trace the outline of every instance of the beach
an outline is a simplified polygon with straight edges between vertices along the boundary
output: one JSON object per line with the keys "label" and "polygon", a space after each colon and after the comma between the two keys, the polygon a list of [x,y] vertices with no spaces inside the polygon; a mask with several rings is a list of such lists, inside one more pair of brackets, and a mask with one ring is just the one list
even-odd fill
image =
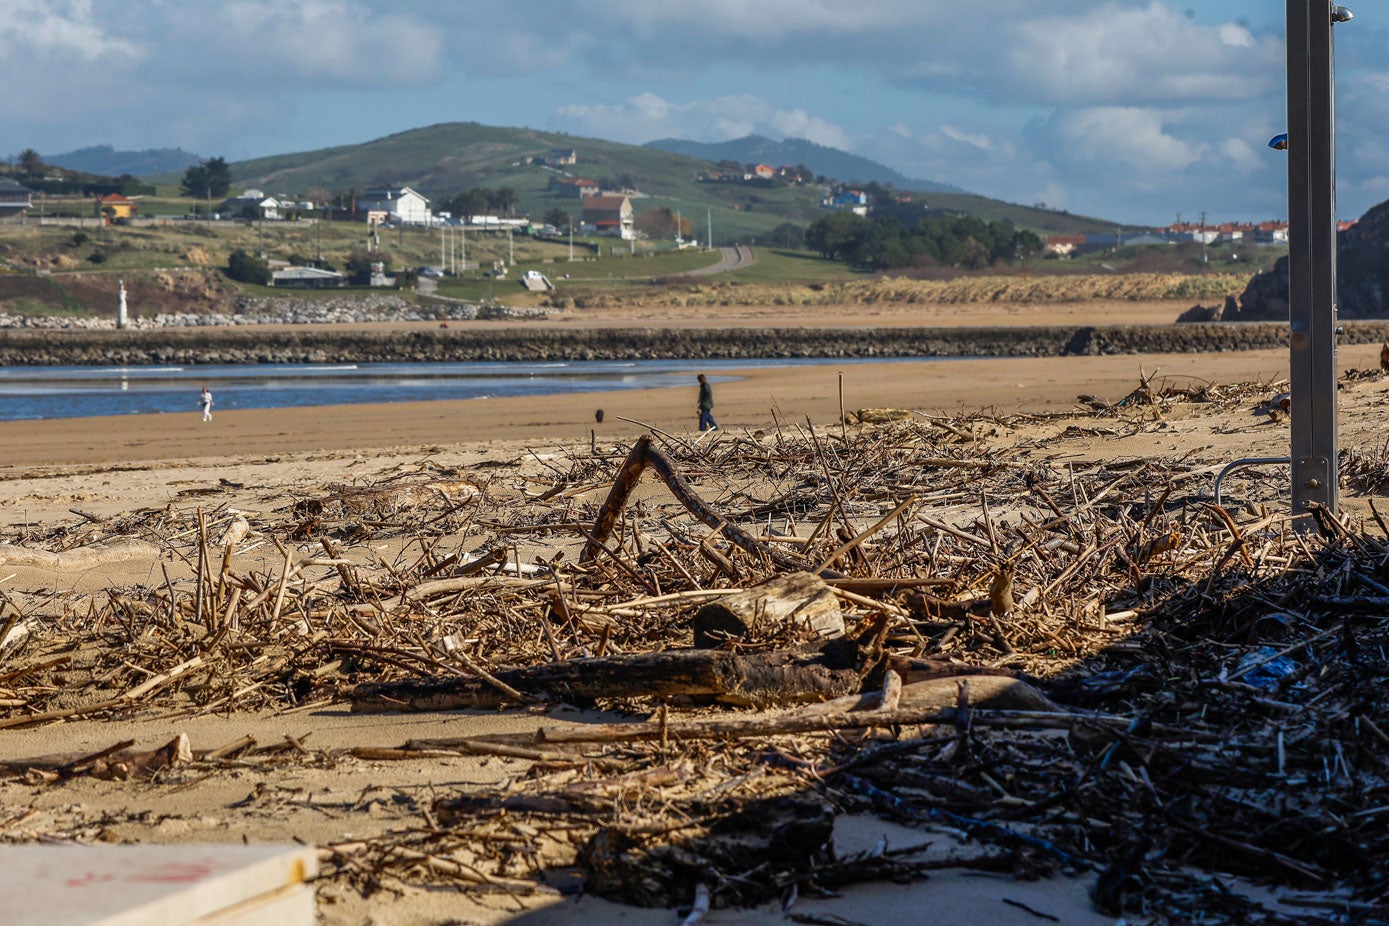
{"label": "beach", "polygon": [[[0,422],[0,438],[7,447],[0,475],[12,477],[32,467],[144,463],[261,455],[505,441],[587,440],[591,434],[603,442],[627,440],[647,426],[677,432],[693,429],[699,362],[689,362],[689,387],[575,395],[217,412],[206,426],[190,400],[188,413],[105,418]],[[750,370],[716,386],[716,419],[728,430],[801,425],[808,419],[822,425],[834,424],[839,415],[841,376],[844,409],[891,408],[916,409],[933,414],[958,415],[985,410],[1042,414],[1070,411],[1081,394],[1116,402],[1139,384],[1140,376],[1178,385],[1286,380],[1288,367],[1287,351],[1263,350],[1212,354],[1135,355],[987,360],[835,364]],[[1378,365],[1378,346],[1358,345],[1341,350],[1341,368],[1372,368]]]}
{"label": "beach", "polygon": [[[1023,458],[1063,470],[1117,460],[1178,459],[1208,475],[1240,457],[1287,455],[1287,424],[1259,408],[1287,388],[1287,352],[1263,350],[1225,353],[873,363],[748,370],[714,387],[718,436],[695,431],[698,359],[691,359],[686,387],[596,394],[246,411],[217,411],[206,425],[191,404],[188,413],[0,423],[0,525],[6,541],[42,545],[69,536],[105,537],[128,523],[169,525],[166,553],[69,569],[16,562],[0,564],[0,584],[21,611],[67,625],[86,608],[100,611],[122,594],[188,588],[198,569],[197,523],[211,537],[240,515],[249,521],[254,541],[236,551],[233,572],[274,582],[295,561],[326,557],[314,535],[291,536],[297,504],[340,488],[425,478],[480,484],[498,510],[519,512],[555,492],[553,519],[589,519],[611,482],[593,466],[612,466],[643,433],[672,448],[745,440],[749,447],[775,447],[779,433],[803,443],[840,434],[840,410],[903,409],[958,430],[979,416],[976,451],[1005,459],[1024,446]],[[454,756],[396,761],[344,758],[351,747],[394,748],[409,740],[582,727],[631,715],[572,708],[367,715],[350,713],[342,701],[294,707],[210,710],[162,695],[141,708],[0,729],[0,760],[95,752],[127,739],[151,749],[183,733],[200,754],[250,736],[260,743],[298,743],[304,759],[208,765],[148,782],[83,778],[44,783],[14,775],[0,781],[0,834],[12,840],[184,843],[234,841],[343,844],[420,823],[414,801],[556,774],[522,758]],[[804,899],[798,912],[862,923],[903,919],[902,904],[932,904],[932,922],[966,922],[982,910],[990,923],[1032,923],[1037,909],[1071,924],[1113,923],[1090,904],[1093,873],[1029,882],[953,871],[907,887],[882,882],[854,887],[842,899]],[[675,913],[609,904],[596,898],[469,894],[390,881],[374,894],[337,880],[318,889],[320,923],[419,926],[442,923],[669,923]],[[414,561],[429,543],[465,552],[510,536],[489,520],[448,534],[339,535],[337,553],[356,567]],[[1116,404],[1146,378],[1153,389],[1254,384],[1239,402],[1205,408],[1192,399],[1096,417],[1083,396]],[[1364,454],[1378,448],[1386,385],[1375,379],[1344,393],[1343,445]],[[835,839],[843,852],[944,837],[858,813],[837,820]],[[515,534],[514,556],[527,562],[573,562],[582,538]],[[751,910],[716,910],[703,921],[718,926],[786,921],[774,904]],[[1378,370],[1378,345],[1343,348],[1341,369]],[[725,498],[718,474],[697,469],[690,476],[709,499]],[[46,657],[24,649],[0,662],[0,674]],[[769,471],[765,483],[738,490],[775,495],[778,478]],[[638,496],[645,505],[670,502],[649,485]],[[318,587],[338,582],[327,556]],[[60,704],[81,704],[86,694],[76,690]],[[1346,503],[1363,512],[1364,497]]]}

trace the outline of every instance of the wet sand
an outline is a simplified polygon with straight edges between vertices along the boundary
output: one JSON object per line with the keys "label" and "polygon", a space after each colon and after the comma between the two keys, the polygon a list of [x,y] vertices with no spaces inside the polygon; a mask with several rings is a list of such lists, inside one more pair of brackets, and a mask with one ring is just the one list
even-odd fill
{"label": "wet sand", "polygon": [[[599,441],[624,440],[645,425],[675,433],[694,431],[697,362],[691,361],[689,387],[553,396],[217,412],[207,425],[193,407],[185,414],[0,422],[0,439],[5,447],[0,477],[31,466],[114,465],[140,462],[467,443],[587,438],[593,432]],[[838,419],[841,374],[845,409],[892,407],[946,414],[981,411],[1044,413],[1071,410],[1079,393],[1116,401],[1134,388],[1143,374],[1183,385],[1199,380],[1222,383],[1285,380],[1288,370],[1287,351],[1264,350],[1217,354],[1143,355],[853,364],[747,370],[736,380],[715,383],[716,419],[727,430],[803,425],[807,418],[818,425],[833,425]],[[1378,365],[1378,346],[1358,345],[1341,350],[1341,367],[1372,368]],[[605,411],[603,424],[594,420],[597,409]]]}

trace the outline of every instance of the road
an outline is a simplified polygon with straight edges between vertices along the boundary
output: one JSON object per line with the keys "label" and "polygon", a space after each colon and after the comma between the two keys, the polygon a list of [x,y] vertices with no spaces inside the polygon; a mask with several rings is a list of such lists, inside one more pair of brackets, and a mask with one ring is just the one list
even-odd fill
{"label": "road", "polygon": [[719,262],[710,266],[684,272],[681,276],[700,276],[726,272],[752,265],[756,260],[751,247],[739,245],[735,247],[721,247],[721,258]]}

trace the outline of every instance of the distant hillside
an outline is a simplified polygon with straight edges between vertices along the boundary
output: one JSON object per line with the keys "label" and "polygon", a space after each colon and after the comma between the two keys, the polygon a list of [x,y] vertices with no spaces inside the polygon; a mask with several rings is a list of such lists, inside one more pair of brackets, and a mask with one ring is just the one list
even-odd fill
{"label": "distant hillside", "polygon": [[86,147],[62,154],[42,156],[45,163],[81,172],[116,177],[127,175],[139,177],[185,171],[187,167],[201,162],[203,158],[178,148],[148,149],[140,151],[118,151],[109,145]]}
{"label": "distant hillside", "polygon": [[[826,191],[815,185],[797,186],[762,181],[755,183],[702,182],[699,178],[714,172],[715,162],[649,147],[524,128],[493,127],[470,122],[438,124],[356,144],[231,163],[235,189],[255,187],[273,195],[324,191],[333,194],[389,185],[407,185],[436,201],[475,187],[509,187],[516,192],[519,211],[537,216],[558,207],[577,218],[582,203],[549,190],[551,180],[566,176],[589,178],[609,190],[634,189],[633,205],[638,214],[663,206],[695,223],[694,234],[701,239],[711,224],[716,243],[748,242],[765,236],[787,222],[804,227],[826,214],[820,203]],[[1046,233],[1080,233],[1113,229],[1113,223],[1015,206],[959,192],[932,192],[931,207],[956,209],[990,219],[1007,217],[1018,226]],[[542,162],[553,149],[574,149],[578,162],[558,170]],[[182,173],[182,168],[157,178],[160,184],[176,188]]]}
{"label": "distant hillside", "polygon": [[804,165],[817,175],[847,183],[868,183],[891,184],[900,189],[929,192],[967,193],[962,188],[927,180],[910,178],[889,167],[864,157],[803,139],[793,138],[777,141],[758,134],[718,143],[705,143],[675,139],[663,139],[650,142],[646,146],[682,155],[712,161],[728,160],[743,163],[764,163],[774,166],[791,166]]}

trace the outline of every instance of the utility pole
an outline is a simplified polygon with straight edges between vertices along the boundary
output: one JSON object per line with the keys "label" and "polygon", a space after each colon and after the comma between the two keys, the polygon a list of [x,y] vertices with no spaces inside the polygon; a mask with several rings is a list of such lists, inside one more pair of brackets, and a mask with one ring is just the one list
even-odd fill
{"label": "utility pole", "polygon": [[712,233],[712,208],[708,206],[707,211],[708,246],[708,250],[713,250]]}
{"label": "utility pole", "polygon": [[508,233],[509,265],[513,267],[515,266],[514,250],[512,230],[510,227],[507,229]]}
{"label": "utility pole", "polygon": [[1289,275],[1292,511],[1298,531],[1315,530],[1312,518],[1297,518],[1319,505],[1335,512],[1339,477],[1338,464],[1336,368],[1337,306],[1334,86],[1334,25],[1352,20],[1352,11],[1325,0],[1286,0],[1287,36],[1288,131],[1269,145],[1289,151]]}
{"label": "utility pole", "polygon": [[571,218],[569,225],[569,256],[568,258],[569,262],[573,262],[574,258],[573,241],[573,223]]}
{"label": "utility pole", "polygon": [[1207,213],[1203,209],[1200,214],[1200,227],[1198,232],[1202,246],[1202,261],[1204,266],[1208,262],[1206,224],[1206,219]]}

